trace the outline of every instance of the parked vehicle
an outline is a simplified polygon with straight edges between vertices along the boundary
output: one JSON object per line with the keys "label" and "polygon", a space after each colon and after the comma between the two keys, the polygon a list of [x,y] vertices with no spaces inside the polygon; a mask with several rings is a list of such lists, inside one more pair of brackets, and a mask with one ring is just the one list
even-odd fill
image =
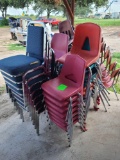
{"label": "parked vehicle", "polygon": [[58,26],[58,25],[61,21],[57,19],[53,18],[48,18],[48,19],[44,17],[39,17],[35,20],[38,21],[40,21],[46,23],[44,24],[48,23],[52,25],[53,26]]}
{"label": "parked vehicle", "polygon": [[100,19],[104,18],[104,14],[100,13],[96,13],[94,16],[94,18],[99,19]]}
{"label": "parked vehicle", "polygon": [[110,14],[106,14],[104,17],[104,19],[110,19],[111,17],[111,15]]}
{"label": "parked vehicle", "polygon": [[48,19],[48,20],[51,25],[54,26],[58,26],[61,21],[57,19],[51,18]]}

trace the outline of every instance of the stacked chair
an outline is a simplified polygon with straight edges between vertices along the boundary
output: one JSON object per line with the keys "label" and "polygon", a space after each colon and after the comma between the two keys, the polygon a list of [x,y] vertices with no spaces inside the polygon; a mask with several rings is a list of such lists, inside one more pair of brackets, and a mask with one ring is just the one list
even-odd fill
{"label": "stacked chair", "polygon": [[[84,86],[85,90],[84,101],[86,105],[86,114],[88,111],[88,109],[90,105],[91,89],[91,83],[96,75],[100,72],[98,72],[100,69],[99,65],[99,61],[101,46],[101,28],[97,25],[93,23],[82,23],[84,24],[79,24],[75,29],[75,31],[73,43],[72,47],[69,53],[68,54],[75,54],[79,55],[84,59],[86,60],[86,68],[85,81]],[[64,55],[58,59],[58,62],[64,64],[67,54],[66,54]],[[94,30],[94,37],[92,31],[92,30]]]}
{"label": "stacked chair", "polygon": [[40,22],[32,21],[28,24],[26,55],[19,55],[10,57],[0,60],[0,69],[3,76],[5,80],[7,92],[9,93],[10,97],[17,109],[24,122],[23,110],[29,111],[30,116],[33,124],[34,124],[37,133],[39,136],[39,117],[40,113],[46,111],[48,118],[53,122],[60,128],[67,132],[69,146],[71,146],[73,131],[73,125],[78,122],[82,131],[86,131],[86,120],[90,105],[92,96],[94,104],[94,109],[98,110],[97,106],[100,102],[100,98],[104,106],[106,112],[107,111],[104,100],[109,104],[109,100],[107,88],[113,87],[115,93],[118,100],[118,98],[114,86],[117,82],[120,74],[120,69],[116,69],[117,62],[112,62],[111,52],[110,54],[110,48],[106,48],[106,45],[101,37],[101,28],[97,25],[93,23],[85,23],[77,25],[74,32],[69,20],[59,23],[59,33],[55,33],[51,41],[51,43],[49,42],[44,23]]}
{"label": "stacked chair", "polygon": [[[73,73],[68,73],[71,72],[77,67],[74,62],[72,57],[77,57],[78,55],[82,58],[83,58],[86,63],[84,70],[85,72],[84,82],[82,88],[83,86],[83,90],[80,94],[82,95],[83,102],[82,103],[81,117],[79,118],[82,119],[82,125],[81,127],[82,131],[86,131],[86,125],[85,127],[87,115],[89,108],[90,104],[90,100],[93,88],[92,85],[93,79],[97,76],[100,71],[98,72],[99,68],[99,64],[98,62],[100,54],[101,44],[101,30],[99,26],[95,24],[91,23],[83,23],[85,24],[81,24],[76,27],[75,32],[72,48],[71,47],[70,53],[65,54],[56,60],[60,64],[64,64],[62,69],[61,70],[60,75],[56,78],[47,82],[45,82],[42,86],[44,97],[46,109],[48,110],[48,114],[51,120],[55,122],[59,127],[68,132],[70,143],[71,145],[71,131],[68,130],[69,123],[66,124],[65,121],[66,114],[68,115],[67,111],[65,115],[61,115],[63,111],[60,111],[60,107],[65,106],[65,102],[66,98],[63,98],[64,92],[59,91],[56,89],[62,86],[67,91],[66,86],[67,86],[66,82],[67,81],[61,78],[64,77],[71,80],[71,81],[76,82],[76,79],[81,75],[81,73],[78,69],[75,77]],[[62,76],[62,74],[65,69],[66,67],[66,74]],[[94,30],[95,34],[95,36],[94,37],[91,31],[92,30]],[[72,114],[73,118],[73,122],[75,121],[73,112]],[[69,112],[69,108],[67,105],[66,111],[67,110],[67,108]],[[61,118],[64,117],[63,121]],[[66,92],[67,95],[68,94],[69,92]],[[71,62],[68,63],[68,61],[68,60]],[[70,65],[66,65],[67,63],[69,64]],[[81,67],[83,67],[82,64]]]}
{"label": "stacked chair", "polygon": [[77,122],[81,123],[80,124],[81,128],[84,128],[84,118],[83,111],[84,113],[83,96],[83,89],[84,77],[86,65],[85,60],[83,60],[80,56],[76,55],[68,55],[65,61],[63,68],[62,68],[59,76],[42,84],[43,93],[46,107],[50,119],[59,127],[67,132],[69,141],[69,145],[71,145],[72,136],[73,130],[73,125]]}
{"label": "stacked chair", "polygon": [[71,24],[70,20],[66,20],[61,22],[60,22],[58,26],[60,34],[61,33],[63,33],[68,35],[69,37],[69,41],[68,48],[69,52],[72,46],[74,35],[74,30],[72,25]]}
{"label": "stacked chair", "polygon": [[104,58],[103,63],[102,61],[100,68],[101,66],[102,79],[103,85],[104,87],[102,88],[106,89],[112,87],[117,98],[117,100],[119,100],[115,89],[114,86],[117,82],[119,77],[119,69],[116,70],[117,62],[112,62],[112,56],[110,50],[110,49],[108,46],[107,48],[104,52]]}
{"label": "stacked chair", "polygon": [[[36,22],[33,21],[29,23],[28,28],[27,40],[26,55],[19,55],[10,57],[0,60],[0,66],[1,72],[5,80],[7,90],[10,95],[10,97],[14,103],[18,110],[20,114],[22,119],[24,120],[23,115],[23,110],[31,111],[29,110],[29,106],[30,104],[33,108],[37,105],[37,109],[38,113],[42,112],[44,109],[44,105],[37,104],[42,100],[43,99],[37,99],[35,102],[35,98],[38,92],[36,86],[33,87],[33,84],[35,84],[39,82],[42,83],[42,79],[38,75],[42,73],[43,72],[43,68],[45,68],[46,63],[45,65],[45,60],[44,62],[45,56],[47,60],[47,53],[49,46],[48,48],[49,43],[47,41],[47,37],[44,24],[42,24],[42,26],[40,21],[40,26],[35,26]],[[24,88],[25,83],[27,83],[29,88],[30,88],[30,92],[27,92],[27,93],[31,94],[29,97],[29,102],[28,102],[28,99],[26,95],[26,90]],[[34,68],[36,68],[37,66],[38,68],[37,72],[36,69],[34,72]],[[44,67],[40,68],[39,67],[40,66],[44,66]],[[38,78],[35,79],[36,75]],[[23,78],[23,74],[24,76],[24,81]],[[26,71],[31,70],[28,72]],[[43,80],[44,82],[44,77]]]}
{"label": "stacked chair", "polygon": [[54,77],[58,75],[61,67],[58,62],[57,60],[62,56],[68,53],[69,38],[68,35],[61,33],[55,33],[51,41],[51,45],[52,57],[51,69],[51,73],[52,77]]}
{"label": "stacked chair", "polygon": [[[100,59],[101,64],[100,65],[101,76],[99,76],[95,79],[94,84],[93,94],[94,93],[95,93],[93,97],[94,103],[94,109],[96,110],[100,109],[96,106],[100,103],[100,98],[104,106],[105,110],[106,111],[107,111],[104,100],[106,101],[109,106],[110,106],[110,102],[109,104],[110,99],[108,95],[109,94],[110,94],[107,89],[111,87],[112,87],[115,94],[117,98],[117,100],[119,100],[117,94],[117,93],[114,86],[117,82],[119,77],[120,71],[120,69],[116,69],[117,63],[118,62],[112,62],[112,56],[110,50],[110,49],[108,46],[106,49],[106,44],[105,44],[101,46],[104,46],[101,51],[102,51],[102,53]],[[97,97],[96,96],[97,94]],[[97,99],[97,102],[96,100]]]}
{"label": "stacked chair", "polygon": [[9,17],[9,23],[11,35],[13,37],[10,37],[14,40],[18,39],[17,38],[15,33],[15,29],[18,27],[20,27],[19,19],[17,19],[13,17]]}
{"label": "stacked chair", "polygon": [[20,27],[15,28],[15,34],[16,36],[18,41],[24,46],[26,46],[27,36],[27,28],[28,24],[31,20],[31,18],[26,18],[22,19],[21,17],[20,22]]}

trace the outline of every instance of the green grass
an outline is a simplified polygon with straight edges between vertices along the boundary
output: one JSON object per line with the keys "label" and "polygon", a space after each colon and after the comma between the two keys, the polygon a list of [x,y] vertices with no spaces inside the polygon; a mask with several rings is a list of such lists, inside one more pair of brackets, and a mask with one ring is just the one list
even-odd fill
{"label": "green grass", "polygon": [[7,87],[4,86],[0,87],[0,95],[5,92],[6,88]]}
{"label": "green grass", "polygon": [[112,60],[112,62],[115,62],[116,60],[117,64],[117,68],[116,66],[117,69],[120,68],[120,52],[116,52],[118,53],[113,53]]}
{"label": "green grass", "polygon": [[[117,62],[117,66],[116,69],[120,68],[120,52],[116,52],[118,53],[113,53],[112,60],[112,62]],[[119,93],[120,95],[120,79],[119,77],[117,84],[116,83],[115,88],[118,94]],[[108,89],[111,91],[113,91],[113,89],[111,88]]]}
{"label": "green grass", "polygon": [[20,50],[26,51],[25,50],[27,49],[25,47],[20,44],[9,44],[8,49],[9,50],[17,50],[15,51]]}
{"label": "green grass", "polygon": [[[75,16],[74,21],[74,23],[75,25],[86,22],[92,22],[97,24],[101,26],[101,27],[114,26],[120,26],[120,19],[102,19],[88,18],[79,18]],[[55,18],[61,20],[62,21],[68,18],[61,16],[50,16],[51,18]],[[33,20],[37,19],[36,18],[36,16],[26,16],[24,17],[29,17]],[[15,18],[19,18],[23,16],[14,16]]]}
{"label": "green grass", "polygon": [[9,26],[1,26],[0,24],[0,28],[9,28]]}
{"label": "green grass", "polygon": [[[101,26],[101,27],[116,26],[120,26],[120,19],[101,19],[87,18],[81,18],[75,17],[74,22],[75,25],[82,23],[89,22],[95,23]],[[59,17],[52,17],[58,19],[62,21],[66,19],[66,18],[58,16]]]}
{"label": "green grass", "polygon": [[91,18],[93,19],[88,18],[90,19],[86,18],[88,19],[83,19],[75,18],[75,24],[78,24],[86,22],[92,22],[97,24],[101,26],[101,27],[114,26],[120,26],[120,19],[95,19]]}

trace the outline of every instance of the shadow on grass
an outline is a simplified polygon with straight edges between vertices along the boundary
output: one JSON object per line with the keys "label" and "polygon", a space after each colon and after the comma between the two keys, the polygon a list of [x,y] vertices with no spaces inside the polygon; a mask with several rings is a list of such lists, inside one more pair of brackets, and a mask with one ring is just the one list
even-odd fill
{"label": "shadow on grass", "polygon": [[6,88],[5,85],[1,87],[0,88],[0,95],[6,92]]}
{"label": "shadow on grass", "polygon": [[8,49],[11,50],[24,50],[25,52],[26,48],[26,46],[25,48],[22,44],[18,43],[19,44],[9,44]]}

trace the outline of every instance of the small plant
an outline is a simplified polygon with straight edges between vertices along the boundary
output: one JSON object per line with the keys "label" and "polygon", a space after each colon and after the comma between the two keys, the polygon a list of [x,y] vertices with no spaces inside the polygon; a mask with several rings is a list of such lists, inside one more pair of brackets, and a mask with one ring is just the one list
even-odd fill
{"label": "small plant", "polygon": [[[116,69],[120,68],[120,52],[115,52],[114,54],[113,52],[112,61],[113,62],[117,62],[117,64]],[[117,84],[116,83],[115,88],[118,94],[119,93],[120,95],[120,79],[119,77]],[[113,91],[113,89],[111,88],[108,89],[111,91]]]}
{"label": "small plant", "polygon": [[9,24],[8,19],[5,18],[0,21],[0,26],[8,26]]}
{"label": "small plant", "polygon": [[0,87],[0,95],[5,92],[6,88],[7,87],[4,86]]}
{"label": "small plant", "polygon": [[120,68],[120,53],[118,52],[114,53],[113,52],[112,61],[113,62],[117,62],[117,66],[116,69]]}

